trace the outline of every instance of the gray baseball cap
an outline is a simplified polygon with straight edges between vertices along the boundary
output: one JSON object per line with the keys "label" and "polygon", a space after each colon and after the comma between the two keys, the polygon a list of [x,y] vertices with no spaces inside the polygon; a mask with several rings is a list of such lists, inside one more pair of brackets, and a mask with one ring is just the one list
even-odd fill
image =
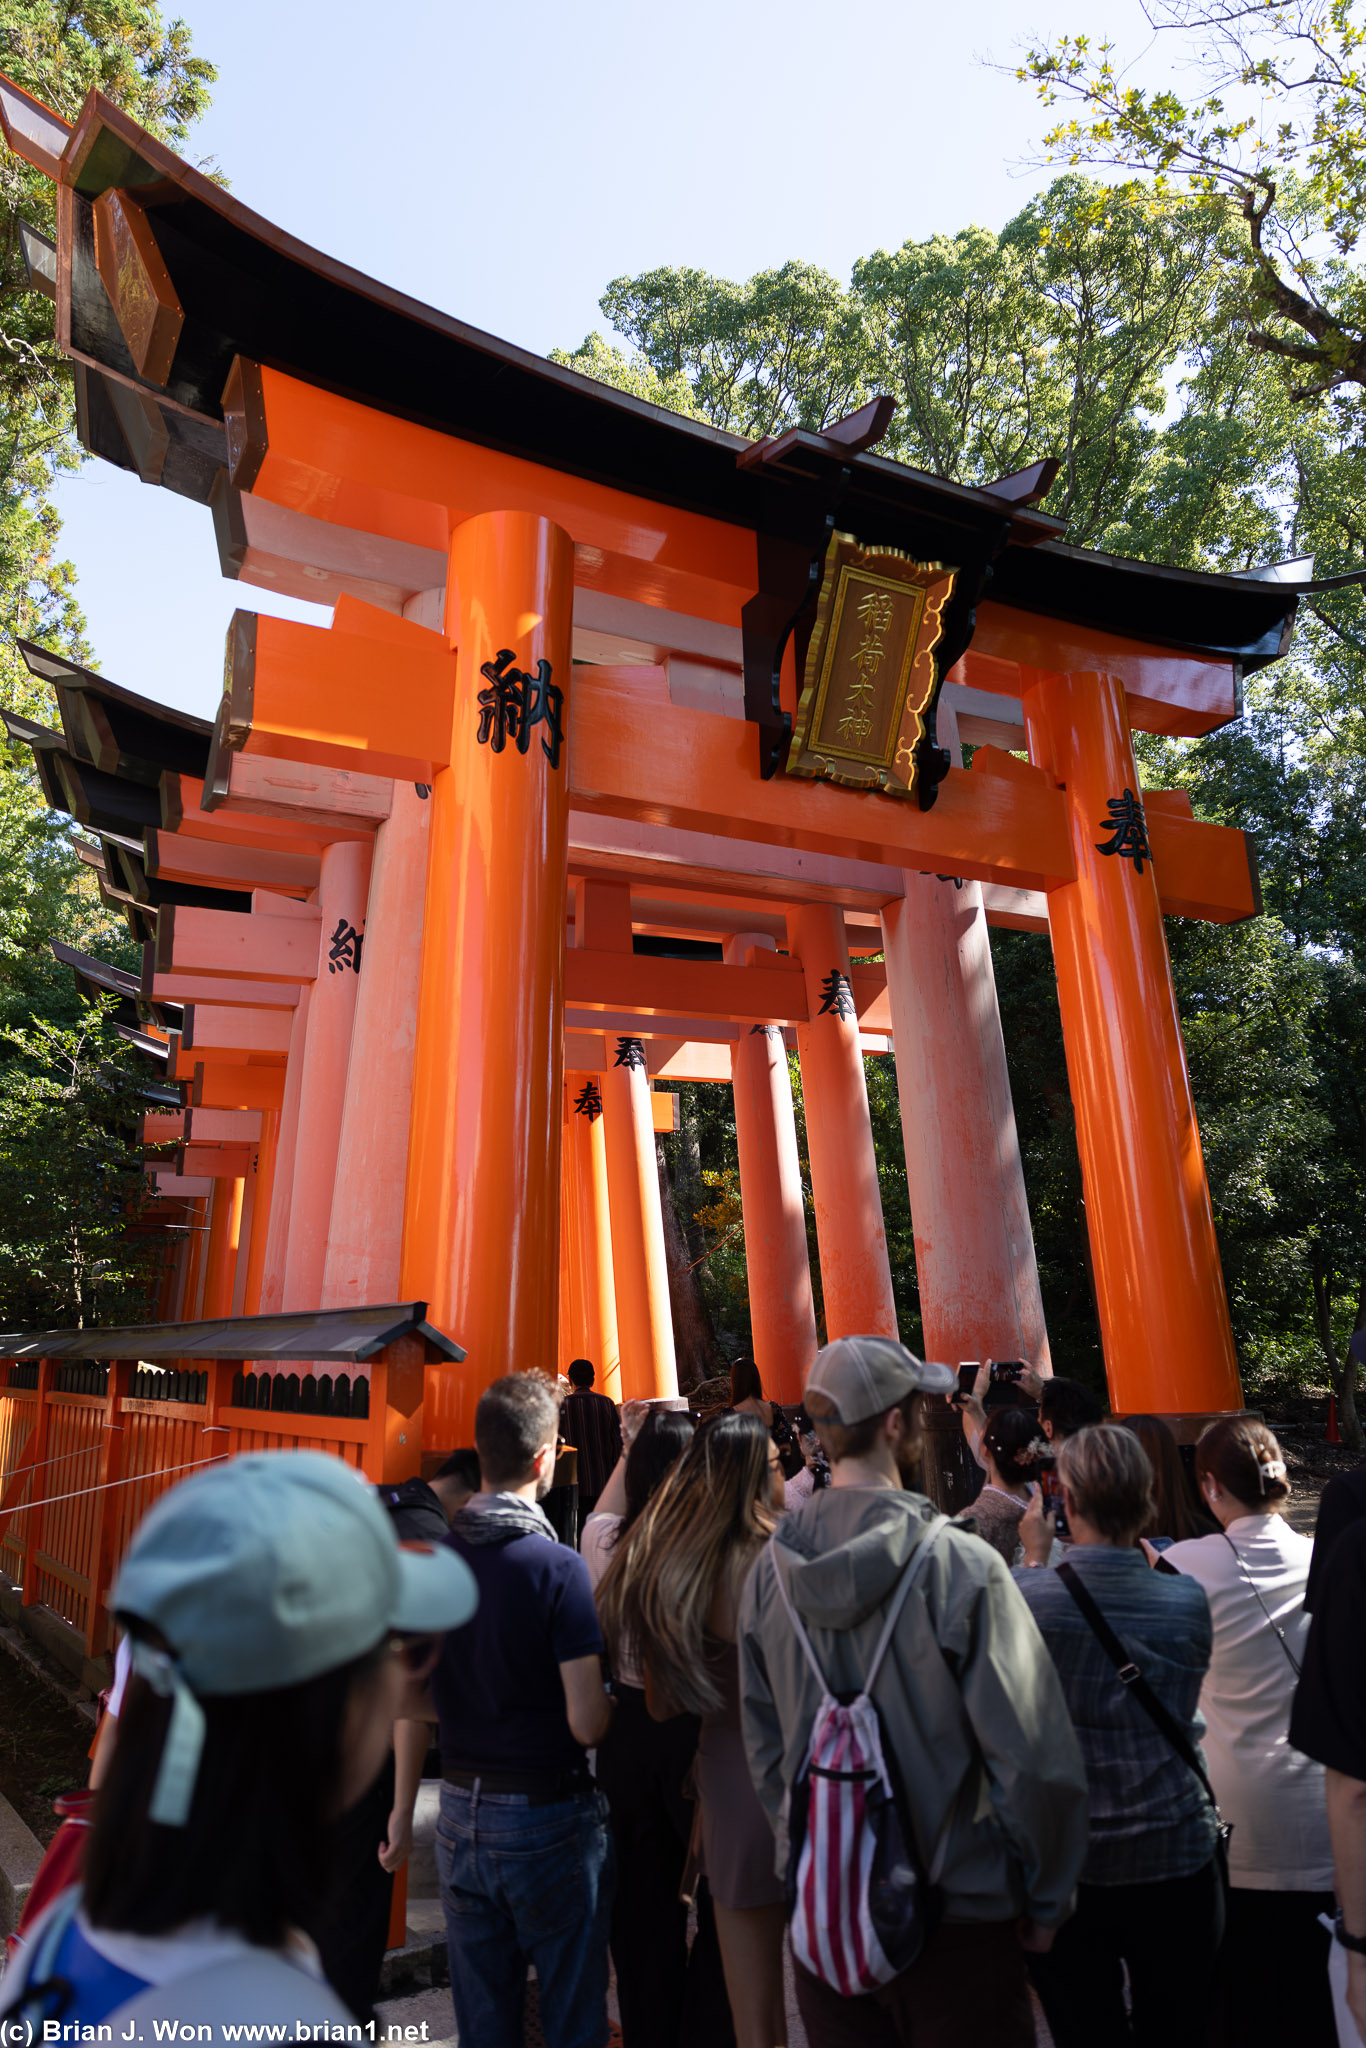
{"label": "gray baseball cap", "polygon": [[119,1618],[147,1623],[166,1640],[166,1651],[134,1638],[133,1668],[174,1705],[150,1815],[167,1826],[185,1824],[202,1747],[204,1718],[199,1696],[240,1695],[293,1686],[352,1662],[378,1647],[388,1633],[437,1635],[466,1623],[477,1606],[477,1585],[467,1565],[449,1547],[400,1546],[391,1520],[371,1486],[338,1457],[321,1453],[284,1451],[233,1456],[180,1483],[157,1501],[139,1524],[112,1591],[110,1606]]}
{"label": "gray baseball cap", "polygon": [[923,1361],[893,1340],[871,1334],[839,1338],[818,1353],[806,1380],[805,1394],[820,1393],[836,1407],[839,1423],[849,1426],[895,1407],[915,1391],[946,1394],[957,1390],[957,1372],[948,1365]]}

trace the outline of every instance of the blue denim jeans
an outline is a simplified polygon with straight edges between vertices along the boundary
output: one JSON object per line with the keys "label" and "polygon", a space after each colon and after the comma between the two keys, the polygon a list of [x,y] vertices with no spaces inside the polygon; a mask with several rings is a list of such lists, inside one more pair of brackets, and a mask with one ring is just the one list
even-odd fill
{"label": "blue denim jeans", "polygon": [[532,1806],[522,1795],[491,1794],[443,1783],[435,1848],[448,1943],[453,2002],[460,2042],[474,2048],[523,2048],[523,2015],[527,1966],[534,1965],[538,1979],[542,2027],[548,2048],[604,2048],[607,2039],[608,1935],[615,1873],[607,1803],[596,1790],[559,1802]]}

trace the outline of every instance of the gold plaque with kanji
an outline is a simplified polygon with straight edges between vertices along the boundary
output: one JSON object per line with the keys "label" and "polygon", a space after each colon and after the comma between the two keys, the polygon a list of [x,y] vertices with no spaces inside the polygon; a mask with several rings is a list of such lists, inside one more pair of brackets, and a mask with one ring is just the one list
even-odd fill
{"label": "gold plaque with kanji", "polygon": [[786,772],[904,796],[914,790],[917,748],[939,677],[935,651],[942,636],[942,614],[954,588],[957,570],[885,548],[865,548],[851,535],[835,534],[828,549]]}

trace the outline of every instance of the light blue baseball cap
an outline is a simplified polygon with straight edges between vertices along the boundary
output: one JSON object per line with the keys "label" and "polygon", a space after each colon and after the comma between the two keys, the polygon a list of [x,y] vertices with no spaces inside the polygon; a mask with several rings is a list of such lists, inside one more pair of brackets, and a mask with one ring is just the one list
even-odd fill
{"label": "light blue baseball cap", "polygon": [[440,1634],[468,1621],[478,1602],[477,1586],[468,1566],[450,1548],[399,1545],[392,1521],[369,1484],[337,1456],[302,1451],[239,1455],[185,1480],[166,1493],[139,1523],[108,1603],[117,1616],[151,1625],[170,1647],[165,1652],[134,1640],[133,1666],[157,1691],[175,1701],[150,1817],[170,1826],[185,1824],[203,1739],[203,1713],[195,1696],[240,1695],[297,1685],[371,1652],[388,1633]]}

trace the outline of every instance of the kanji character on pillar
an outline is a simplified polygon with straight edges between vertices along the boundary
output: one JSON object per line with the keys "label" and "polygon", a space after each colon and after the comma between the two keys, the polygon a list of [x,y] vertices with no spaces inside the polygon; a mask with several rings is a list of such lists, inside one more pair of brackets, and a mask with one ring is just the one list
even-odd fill
{"label": "kanji character on pillar", "polygon": [[574,1106],[575,1113],[587,1117],[592,1124],[603,1112],[602,1098],[595,1079],[590,1078],[575,1099]]}
{"label": "kanji character on pillar", "polygon": [[1142,803],[1127,785],[1120,797],[1107,800],[1108,819],[1100,822],[1100,828],[1113,836],[1108,844],[1096,843],[1096,850],[1107,856],[1118,855],[1133,862],[1136,874],[1142,876],[1144,861],[1151,862],[1151,853]]}
{"label": "kanji character on pillar", "polygon": [[833,969],[825,978],[821,986],[822,999],[818,1014],[832,1014],[841,1019],[850,1019],[856,1014],[850,982],[839,969]]}
{"label": "kanji character on pillar", "polygon": [[644,1070],[647,1064],[645,1050],[642,1040],[636,1037],[622,1036],[618,1038],[614,1066]]}
{"label": "kanji character on pillar", "polygon": [[360,970],[363,933],[343,917],[339,921],[329,940],[328,969],[330,975],[350,968],[358,974]]}

